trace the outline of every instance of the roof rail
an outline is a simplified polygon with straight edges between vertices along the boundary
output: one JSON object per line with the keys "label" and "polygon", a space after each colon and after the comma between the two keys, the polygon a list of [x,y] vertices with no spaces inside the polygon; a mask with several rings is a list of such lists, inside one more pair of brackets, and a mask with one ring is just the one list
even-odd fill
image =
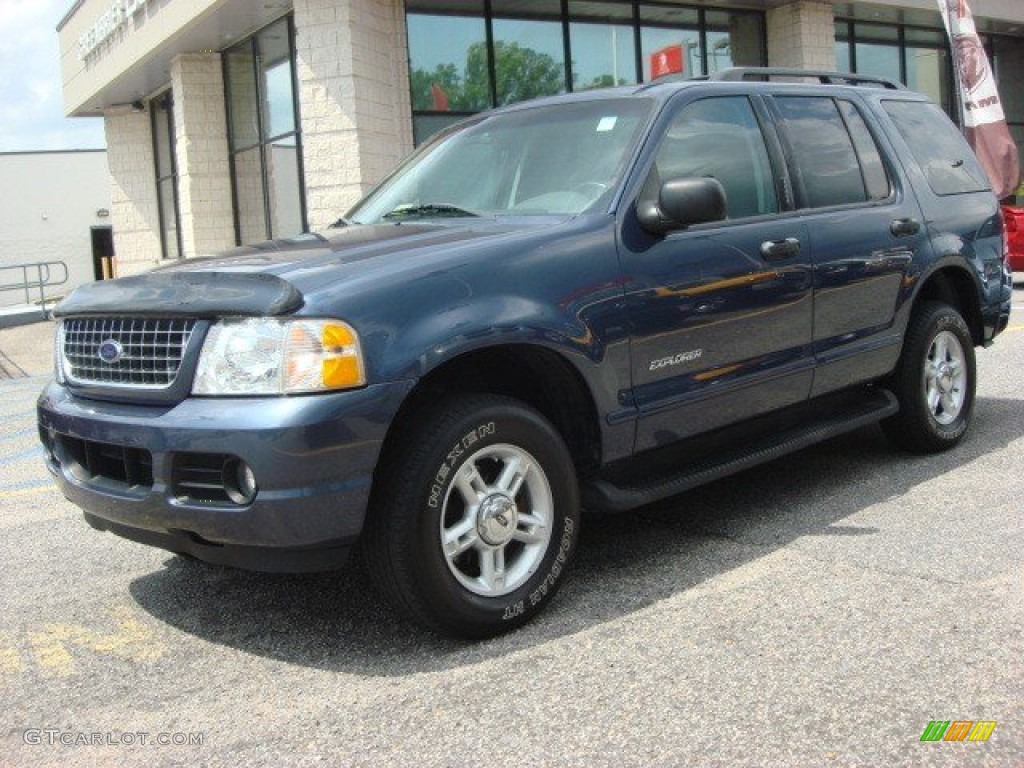
{"label": "roof rail", "polygon": [[855,85],[872,85],[894,90],[906,90],[906,86],[887,78],[851,73],[771,67],[733,67],[713,73],[706,78],[713,81],[768,80],[773,77],[808,78],[817,78],[821,84]]}

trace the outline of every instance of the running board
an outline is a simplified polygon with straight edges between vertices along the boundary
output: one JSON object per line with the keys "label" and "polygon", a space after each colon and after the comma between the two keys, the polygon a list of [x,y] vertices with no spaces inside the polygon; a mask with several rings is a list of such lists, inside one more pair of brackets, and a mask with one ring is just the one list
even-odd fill
{"label": "running board", "polygon": [[619,512],[646,505],[803,449],[820,442],[877,422],[896,413],[900,407],[894,395],[885,389],[872,389],[862,398],[813,421],[762,437],[747,445],[731,448],[714,455],[683,464],[677,472],[638,482],[617,484],[600,477],[588,481],[582,488],[582,503],[585,509],[606,512]]}

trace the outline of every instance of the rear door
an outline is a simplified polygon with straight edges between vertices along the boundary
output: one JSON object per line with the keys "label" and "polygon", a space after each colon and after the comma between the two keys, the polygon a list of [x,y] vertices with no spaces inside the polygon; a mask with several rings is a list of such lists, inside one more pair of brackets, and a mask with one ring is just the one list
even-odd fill
{"label": "rear door", "polygon": [[812,396],[885,375],[895,364],[900,351],[901,333],[893,324],[902,291],[917,252],[928,245],[923,219],[914,192],[901,182],[894,163],[887,159],[855,99],[828,95],[778,95],[769,100],[778,121],[799,208],[806,223],[813,260],[814,281],[813,344],[817,363]]}
{"label": "rear door", "polygon": [[633,392],[638,414],[637,450],[648,449],[806,399],[814,371],[810,347],[812,330],[811,269],[806,230],[799,216],[787,211],[780,156],[762,105],[747,95],[719,95],[692,100],[677,107],[665,124],[648,165],[641,168],[646,180],[640,199],[656,193],[662,182],[675,178],[714,177],[725,187],[728,218],[657,237],[640,229],[633,204],[620,213],[620,247],[630,325]]}

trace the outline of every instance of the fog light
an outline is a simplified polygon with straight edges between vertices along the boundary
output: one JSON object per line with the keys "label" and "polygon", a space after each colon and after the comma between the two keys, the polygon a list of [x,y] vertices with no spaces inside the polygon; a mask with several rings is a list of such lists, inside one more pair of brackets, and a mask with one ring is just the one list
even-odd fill
{"label": "fog light", "polygon": [[253,501],[257,493],[258,488],[253,470],[243,461],[237,458],[231,458],[223,465],[222,476],[223,484],[226,492],[231,501],[239,505],[248,505]]}

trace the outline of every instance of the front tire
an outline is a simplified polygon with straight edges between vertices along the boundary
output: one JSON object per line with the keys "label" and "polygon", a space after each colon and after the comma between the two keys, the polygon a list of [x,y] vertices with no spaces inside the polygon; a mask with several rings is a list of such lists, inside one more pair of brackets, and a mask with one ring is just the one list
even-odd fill
{"label": "front tire", "polygon": [[920,453],[932,453],[947,450],[957,444],[967,431],[973,410],[976,381],[976,366],[973,340],[965,322],[957,310],[945,303],[927,302],[915,311],[908,328],[901,357],[892,379],[892,387],[900,405],[899,412],[881,423],[886,435],[898,448]]}
{"label": "front tire", "polygon": [[469,638],[493,636],[522,625],[539,613],[555,594],[574,551],[579,529],[578,488],[571,456],[559,434],[542,415],[519,401],[494,395],[467,395],[446,400],[411,416],[414,421],[393,440],[375,480],[375,492],[366,529],[364,549],[372,579],[392,605],[434,631]]}

